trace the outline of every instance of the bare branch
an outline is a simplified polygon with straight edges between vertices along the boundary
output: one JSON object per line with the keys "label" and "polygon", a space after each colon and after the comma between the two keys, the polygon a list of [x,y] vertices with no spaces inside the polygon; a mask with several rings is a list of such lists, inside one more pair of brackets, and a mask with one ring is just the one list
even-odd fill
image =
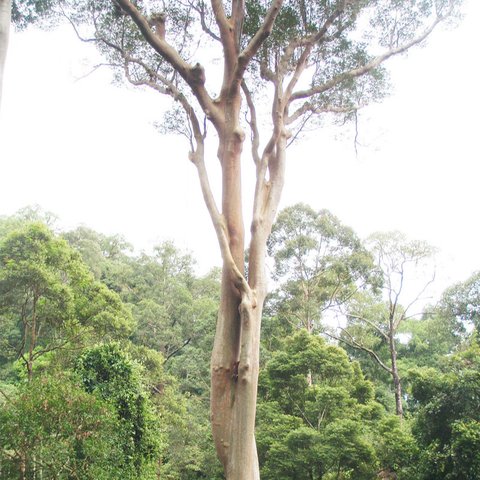
{"label": "bare branch", "polygon": [[94,73],[99,69],[102,67],[117,67],[119,66],[111,63],[99,63],[101,64],[94,65],[91,70],[84,74],[74,79],[75,83],[76,82],[80,81],[88,77]]}
{"label": "bare branch", "polygon": [[349,338],[349,340],[342,338],[327,332],[325,332],[326,335],[355,349],[363,351],[369,354],[376,361],[379,366],[392,375],[392,369],[387,366],[374,351],[356,342],[352,335],[346,330],[340,327],[339,327]]}
{"label": "bare branch", "polygon": [[[430,285],[435,281],[436,276],[436,272],[433,272],[432,278],[426,283],[422,289],[409,304],[405,307],[404,312],[403,316],[402,314],[403,319],[409,318],[416,315],[411,315],[407,317],[406,315],[408,311],[416,302],[420,300],[422,296]],[[395,325],[398,327],[399,322]]]}
{"label": "bare branch", "polygon": [[172,352],[168,354],[163,363],[164,364],[172,357],[180,351],[185,347],[191,342],[192,338],[188,338],[188,339],[184,341],[182,345],[178,347]]}
{"label": "bare branch", "polygon": [[242,33],[245,14],[245,0],[232,0],[232,13],[233,35],[237,52],[238,54],[240,50],[241,38]]}
{"label": "bare branch", "polygon": [[195,11],[197,11],[200,17],[200,21],[202,28],[203,31],[213,39],[216,41],[221,42],[221,38],[216,34],[212,31],[206,23],[205,5],[206,4],[202,1],[199,6],[195,6],[195,2],[190,2],[190,4]]}
{"label": "bare branch", "polygon": [[232,44],[231,29],[231,24],[227,17],[222,1],[216,0],[211,0],[212,8],[217,25],[219,28],[221,40],[224,45]]}
{"label": "bare branch", "polygon": [[285,122],[286,126],[291,124],[303,116],[307,112],[311,112],[312,114],[329,113],[335,113],[339,114],[344,113],[350,113],[359,109],[363,107],[359,105],[354,105],[342,107],[339,107],[331,105],[320,106],[316,106],[310,102],[306,102],[286,118]]}
{"label": "bare branch", "polygon": [[283,74],[286,72],[287,66],[295,50],[299,46],[306,46],[300,57],[295,68],[295,71],[287,87],[284,99],[286,105],[301,75],[306,67],[312,49],[314,45],[322,41],[333,22],[340,16],[344,8],[344,4],[341,8],[337,8],[327,19],[322,27],[316,33],[309,36],[309,37],[298,40],[294,40],[288,45],[280,62],[280,70]]}
{"label": "bare branch", "polygon": [[228,86],[237,61],[238,51],[233,34],[233,28],[231,20],[228,19],[224,8],[223,2],[219,0],[211,0],[212,8],[216,22],[220,32],[220,38],[224,54],[224,87]]}
{"label": "bare branch", "polygon": [[389,341],[389,337],[388,336],[380,327],[370,320],[365,317],[355,314],[347,314],[347,317],[355,318],[356,319],[366,323],[376,330],[387,342]]}
{"label": "bare branch", "polygon": [[198,174],[204,200],[211,218],[217,237],[224,265],[230,273],[232,281],[238,290],[251,301],[252,305],[256,305],[255,295],[245,278],[237,266],[231,252],[229,244],[227,229],[224,217],[219,211],[214,198],[209,181],[204,159],[204,147],[202,141],[197,147],[196,151],[190,153],[190,159],[197,169]]}

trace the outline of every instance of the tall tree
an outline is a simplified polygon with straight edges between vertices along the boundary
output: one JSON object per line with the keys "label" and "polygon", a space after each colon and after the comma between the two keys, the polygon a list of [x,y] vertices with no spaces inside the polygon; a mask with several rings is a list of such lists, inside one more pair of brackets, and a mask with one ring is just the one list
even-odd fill
{"label": "tall tree", "polygon": [[[401,418],[403,413],[401,380],[398,365],[397,343],[401,325],[408,319],[420,313],[413,311],[427,288],[434,280],[435,275],[430,263],[434,249],[425,242],[409,240],[399,232],[373,234],[369,240],[370,247],[376,258],[377,265],[383,278],[382,296],[379,300],[371,296],[358,296],[348,307],[346,328],[340,327],[342,334],[334,337],[353,348],[364,351],[384,370],[391,376],[395,397],[396,412]],[[418,283],[425,273],[420,271],[426,267],[428,278],[424,283]],[[388,359],[383,356],[381,350],[384,346]]]}
{"label": "tall tree", "polygon": [[[261,315],[267,290],[265,268],[266,243],[278,206],[284,182],[286,150],[289,139],[311,119],[327,113],[348,115],[370,102],[381,97],[385,89],[382,62],[424,41],[434,28],[453,13],[460,0],[417,1],[413,0],[323,0],[316,2],[289,0],[211,1],[209,6],[203,1],[114,1],[69,0],[58,3],[61,13],[68,16],[81,38],[97,44],[111,66],[116,67],[132,84],[150,87],[176,101],[170,125],[187,136],[190,143],[190,159],[197,169],[202,191],[218,240],[223,260],[222,290],[211,369],[212,375],[211,409],[214,440],[228,479],[259,479],[259,472],[254,435]],[[249,129],[255,171],[253,209],[250,225],[248,279],[244,271],[245,240],[242,197],[241,162],[245,136],[245,128]],[[205,161],[207,122],[215,131],[221,171],[221,202],[217,205],[210,183]],[[271,99],[271,130],[266,139],[261,139],[255,92]],[[201,63],[204,53],[210,58],[222,58],[221,66],[212,65],[208,73]],[[248,122],[243,122],[243,108],[248,111]]]}
{"label": "tall tree", "polygon": [[274,261],[274,278],[280,285],[273,300],[275,313],[296,328],[303,328],[312,333],[320,328],[320,321],[325,311],[344,304],[358,291],[368,286],[376,286],[378,279],[374,268],[373,257],[366,249],[351,228],[344,225],[326,209],[318,212],[305,204],[298,204],[286,208],[279,213],[268,242],[268,250]]}

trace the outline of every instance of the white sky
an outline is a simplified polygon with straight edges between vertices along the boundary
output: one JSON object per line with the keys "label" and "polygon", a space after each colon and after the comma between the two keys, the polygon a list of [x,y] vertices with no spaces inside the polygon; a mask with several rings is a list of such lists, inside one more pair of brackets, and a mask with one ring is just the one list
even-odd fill
{"label": "white sky", "polygon": [[[165,103],[159,95],[111,85],[111,73],[106,68],[77,81],[89,69],[92,47],[81,44],[69,28],[51,32],[31,31],[11,36],[0,118],[0,215],[8,215],[27,205],[36,204],[59,215],[63,228],[72,228],[82,223],[107,234],[121,233],[138,248],[148,248],[162,239],[172,239],[181,247],[191,249],[203,270],[219,263],[218,248],[200,192],[194,167],[187,161],[188,146],[182,137],[161,137],[151,124],[160,119]],[[463,280],[480,267],[478,209],[480,158],[478,143],[480,104],[479,76],[480,72],[479,40],[480,2],[471,0],[465,4],[466,16],[460,27],[452,31],[436,32],[426,46],[390,63],[394,94],[381,104],[363,111],[360,116],[358,157],[354,152],[352,131],[338,128],[315,131],[289,150],[287,178],[282,207],[302,200],[317,209],[328,208],[362,237],[379,230],[400,229],[412,238],[423,239],[440,248],[437,292],[455,281]],[[217,165],[213,152],[210,164]]]}

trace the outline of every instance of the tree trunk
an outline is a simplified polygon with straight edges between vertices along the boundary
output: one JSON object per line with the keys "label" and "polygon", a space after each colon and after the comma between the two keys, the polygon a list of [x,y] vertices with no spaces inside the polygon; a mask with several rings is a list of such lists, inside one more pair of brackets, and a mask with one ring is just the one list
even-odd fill
{"label": "tree trunk", "polygon": [[[234,333],[222,331],[221,325],[229,324],[231,319],[227,319],[223,300],[217,328],[217,334],[212,356],[212,383],[211,404],[212,426],[218,455],[223,465],[227,480],[256,480],[260,479],[254,432],[259,363],[259,346],[261,309],[258,305],[254,308],[245,301],[239,307],[241,315],[236,315],[233,321],[239,323],[241,332],[235,328]],[[232,349],[231,345],[239,345],[239,351]]]}
{"label": "tree trunk", "polygon": [[397,355],[393,333],[389,335],[389,345],[391,360],[391,372],[394,386],[395,398],[396,409],[396,413],[401,419],[403,416],[402,393],[400,375],[399,377],[397,362]]}
{"label": "tree trunk", "polygon": [[[223,178],[222,215],[229,247],[223,254],[224,260],[222,276],[221,299],[211,363],[211,412],[212,430],[218,456],[223,465],[227,480],[259,480],[260,476],[254,433],[259,369],[260,331],[262,313],[266,292],[266,276],[265,269],[266,241],[271,229],[278,201],[277,197],[270,201],[269,208],[254,208],[249,249],[249,262],[248,281],[244,274],[244,231],[242,213],[241,182],[241,154],[244,137],[238,123],[241,97],[231,92],[224,106],[225,120],[224,129],[219,132],[220,146],[218,155],[221,163]],[[272,193],[272,188],[267,188],[261,194]]]}
{"label": "tree trunk", "polygon": [[37,309],[38,295],[36,292],[33,299],[32,316],[30,324],[30,330],[31,328],[28,356],[27,362],[28,382],[30,383],[33,378],[33,373],[34,351],[36,346],[37,338]]}
{"label": "tree trunk", "polygon": [[6,57],[8,46],[9,34],[11,18],[11,0],[0,0],[0,105],[1,107],[2,92],[4,72]]}

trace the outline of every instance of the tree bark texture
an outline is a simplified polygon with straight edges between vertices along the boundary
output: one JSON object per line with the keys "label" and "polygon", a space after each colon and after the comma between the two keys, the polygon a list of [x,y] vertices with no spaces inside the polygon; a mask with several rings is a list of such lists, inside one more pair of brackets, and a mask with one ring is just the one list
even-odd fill
{"label": "tree bark texture", "polygon": [[8,48],[9,34],[11,18],[11,0],[0,0],[0,106],[1,106],[3,82],[5,65],[7,52]]}

